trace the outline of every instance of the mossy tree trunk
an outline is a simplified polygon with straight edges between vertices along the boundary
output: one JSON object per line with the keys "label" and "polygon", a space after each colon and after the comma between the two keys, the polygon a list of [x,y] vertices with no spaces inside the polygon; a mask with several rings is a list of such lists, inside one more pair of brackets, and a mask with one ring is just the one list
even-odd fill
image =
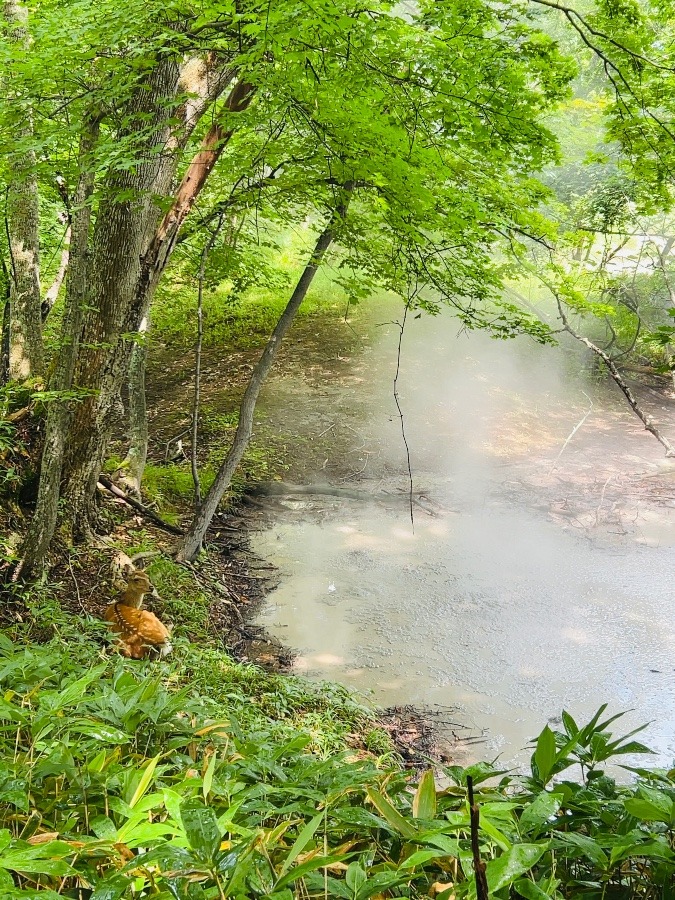
{"label": "mossy tree trunk", "polygon": [[[25,107],[18,98],[14,98],[17,108],[16,136],[20,148],[10,155],[8,168],[11,173],[6,196],[6,221],[10,256],[9,341],[9,378],[21,382],[44,371],[40,287],[39,234],[39,201],[35,151],[29,147],[32,134],[32,120],[30,109]],[[29,40],[27,26],[28,10],[16,0],[5,0],[4,11],[13,41],[20,46],[26,46]]]}
{"label": "mossy tree trunk", "polygon": [[[164,151],[172,143],[170,107],[178,92],[178,73],[172,58],[156,66],[138,98],[140,128],[146,126],[147,116],[168,125],[155,131],[155,147],[147,150],[145,162],[132,173],[124,173],[99,211],[93,238],[90,298],[76,377],[77,385],[92,392],[79,405],[71,428],[64,490],[66,515],[73,536],[89,537],[96,520],[95,497],[96,485],[113,432],[123,413],[120,395],[134,343],[125,336],[137,331],[171,255],[180,230],[233,131],[226,131],[216,122],[211,125],[183,177],[169,209],[159,222],[154,198],[167,195],[176,166],[176,155]],[[254,93],[251,85],[237,83],[224,105],[228,112],[246,109]],[[116,200],[116,194],[125,197],[131,193],[137,200]]]}
{"label": "mossy tree trunk", "polygon": [[[87,295],[91,215],[91,199],[94,188],[94,173],[92,153],[98,137],[99,122],[93,118],[81,138],[79,156],[80,173],[74,201],[62,331],[63,339],[55,357],[54,371],[49,385],[52,390],[63,392],[72,390]],[[58,516],[61,480],[73,404],[64,398],[50,403],[48,411],[36,508],[23,544],[20,561],[14,574],[14,578],[31,576],[42,567],[54,534]]]}

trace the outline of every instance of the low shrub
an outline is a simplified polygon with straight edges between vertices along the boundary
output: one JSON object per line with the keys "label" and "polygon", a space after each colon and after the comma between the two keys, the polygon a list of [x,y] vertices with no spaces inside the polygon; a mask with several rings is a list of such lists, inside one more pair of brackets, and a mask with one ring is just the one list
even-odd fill
{"label": "low shrub", "polygon": [[[226,897],[286,900],[315,896],[362,900],[378,897],[475,897],[466,781],[472,776],[480,812],[479,846],[492,896],[535,898],[671,897],[674,874],[675,772],[632,768],[636,783],[619,786],[604,768],[611,758],[647,749],[630,738],[613,740],[602,710],[581,728],[566,712],[560,733],[545,728],[535,745],[529,777],[512,777],[488,764],[446,768],[441,787],[430,770],[415,783],[389,758],[319,750],[308,732],[279,728],[261,715],[246,718],[246,698],[265,699],[256,669],[240,671],[238,685],[215,668],[210,683],[199,673],[192,684],[165,663],[132,664],[117,658],[86,666],[61,643],[22,647],[2,636],[0,643],[0,893],[8,898],[115,900],[150,897],[166,900],[221,900]],[[341,688],[333,698],[317,689],[316,712],[323,713],[346,701]],[[275,699],[266,713],[283,718],[286,712]],[[568,780],[562,776],[577,769],[581,777]],[[169,691],[166,681],[184,685]]]}

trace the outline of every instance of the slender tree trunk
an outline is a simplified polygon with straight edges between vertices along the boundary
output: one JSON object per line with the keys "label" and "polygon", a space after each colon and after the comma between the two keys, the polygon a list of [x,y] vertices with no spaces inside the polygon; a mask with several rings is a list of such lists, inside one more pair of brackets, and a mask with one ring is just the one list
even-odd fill
{"label": "slender tree trunk", "polygon": [[[7,217],[6,222],[9,242],[10,260],[10,326],[9,373],[11,379],[19,381],[41,374],[44,368],[44,351],[42,337],[39,255],[39,201],[35,151],[23,149],[10,154],[7,165],[12,177],[8,184],[6,200]],[[28,44],[27,9],[16,0],[5,0],[4,7],[5,16],[10,25],[14,44],[24,47]],[[16,124],[18,141],[27,141],[33,133],[30,110],[22,108],[23,122]]]}
{"label": "slender tree trunk", "polygon": [[203,292],[208,256],[214,245],[223,224],[224,212],[221,212],[216,228],[212,232],[202,251],[198,276],[197,311],[197,332],[195,348],[195,367],[193,401],[191,439],[191,469],[194,487],[194,504],[196,509],[201,503],[202,499],[200,478],[198,468],[198,450],[201,374],[202,349],[203,341]]}
{"label": "slender tree trunk", "polygon": [[[668,294],[671,307],[675,307],[675,286],[668,269],[668,262],[669,256],[675,244],[675,236],[670,236],[667,239],[663,248],[656,247],[658,258],[658,264],[661,271],[665,286]],[[673,360],[673,351],[667,343],[664,347],[664,355],[669,366],[671,366],[671,380],[674,391],[675,389],[675,369],[672,368]]]}
{"label": "slender tree trunk", "polygon": [[[49,387],[55,391],[66,391],[72,389],[86,302],[89,261],[88,252],[91,217],[91,200],[95,179],[92,152],[98,138],[99,123],[94,119],[81,137],[79,156],[80,174],[74,202],[69,266],[68,270],[61,346],[55,356],[55,368]],[[62,470],[66,451],[68,430],[72,414],[72,404],[64,400],[56,400],[49,404],[36,508],[21,551],[21,558],[13,577],[29,577],[42,567],[56,528],[58,513]]]}
{"label": "slender tree trunk", "polygon": [[59,265],[59,267],[50,286],[46,292],[41,305],[41,318],[44,323],[57,299],[65,278],[68,267],[70,255],[71,227],[69,224],[64,235]]}
{"label": "slender tree trunk", "polygon": [[4,259],[0,259],[2,280],[2,311],[0,345],[0,384],[6,384],[9,379],[9,354],[10,340],[9,336],[10,316],[10,277],[6,267]]}
{"label": "slender tree trunk", "polygon": [[[133,493],[140,496],[141,484],[147,459],[148,439],[148,428],[145,383],[145,379],[148,347],[144,339],[135,343],[131,352],[129,365],[128,390],[129,448],[122,466],[122,480]],[[137,331],[145,339],[149,329],[149,316],[144,316]]]}
{"label": "slender tree trunk", "polygon": [[263,384],[275,360],[284,337],[291,326],[324,257],[334,238],[338,226],[345,218],[353,185],[349,183],[344,186],[343,201],[318,239],[309,261],[299,279],[289,301],[272,334],[253,372],[241,403],[238,424],[231,448],[203,502],[197,510],[190,526],[178,549],[178,559],[192,560],[201,549],[207,530],[241,460],[251,438],[256,403]]}

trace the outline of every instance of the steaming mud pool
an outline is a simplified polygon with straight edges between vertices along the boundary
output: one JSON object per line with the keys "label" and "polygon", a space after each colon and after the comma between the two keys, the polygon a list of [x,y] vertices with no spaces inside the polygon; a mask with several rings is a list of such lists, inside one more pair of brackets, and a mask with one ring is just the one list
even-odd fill
{"label": "steaming mud pool", "polygon": [[[457,335],[455,323],[421,319],[406,328],[398,387],[413,475],[413,520],[411,524],[406,455],[392,389],[398,338],[396,326],[381,327],[374,342],[348,358],[336,351],[340,372],[331,372],[331,359],[320,370],[284,372],[269,384],[263,405],[264,421],[314,447],[312,470],[299,461],[287,479],[305,488],[286,487],[268,503],[267,526],[252,537],[255,552],[280,569],[281,579],[258,621],[297,652],[296,671],[349,684],[380,705],[416,704],[450,710],[445,715],[482,741],[458,749],[462,759],[498,757],[507,765],[522,765],[528,758],[527,743],[547,722],[556,723],[563,707],[581,721],[606,701],[611,711],[629,710],[616,731],[651,722],[640,738],[657,752],[648,763],[669,765],[675,756],[675,618],[674,614],[675,467],[627,408],[619,392],[600,375],[584,371],[584,360],[574,348],[539,348],[527,339],[498,343],[479,335]],[[675,405],[666,383],[637,384],[642,402],[675,440]]]}

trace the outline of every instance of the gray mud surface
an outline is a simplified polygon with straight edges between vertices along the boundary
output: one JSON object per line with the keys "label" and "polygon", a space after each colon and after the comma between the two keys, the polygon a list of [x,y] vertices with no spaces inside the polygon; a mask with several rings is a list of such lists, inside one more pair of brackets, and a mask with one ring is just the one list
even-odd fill
{"label": "gray mud surface", "polygon": [[[565,708],[581,720],[607,701],[613,711],[628,710],[623,731],[651,720],[643,739],[659,754],[650,761],[670,763],[675,755],[675,629],[673,579],[675,532],[675,467],[628,409],[615,387],[588,369],[574,348],[537,348],[527,341],[494,342],[482,335],[458,335],[454,322],[422,319],[406,328],[399,390],[413,473],[414,527],[402,496],[409,490],[405,449],[392,391],[398,329],[382,326],[375,341],[340,364],[332,379],[329,362],[317,372],[287,364],[268,386],[263,406],[266,425],[296,435],[298,449],[285,480],[322,486],[323,493],[287,492],[266,501],[266,524],[253,538],[253,551],[281,570],[281,581],[257,621],[298,652],[296,670],[346,682],[382,705],[413,704],[454,709],[454,720],[485,741],[465,747],[464,758],[497,756],[507,763],[523,763],[526,743]],[[675,440],[675,407],[665,382],[655,380],[635,386],[648,409]],[[363,497],[329,496],[326,485],[359,490]]]}

